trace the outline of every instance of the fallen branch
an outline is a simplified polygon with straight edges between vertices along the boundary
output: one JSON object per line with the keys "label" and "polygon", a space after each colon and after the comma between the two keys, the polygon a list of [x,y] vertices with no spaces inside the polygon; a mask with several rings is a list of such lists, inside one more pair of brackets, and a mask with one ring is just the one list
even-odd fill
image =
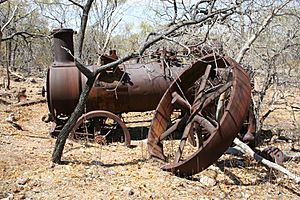
{"label": "fallen branch", "polygon": [[[300,160],[300,154],[299,152],[283,151],[282,150],[284,157],[284,161],[299,160]],[[241,156],[245,154],[244,148],[243,150],[242,148],[238,146],[233,146],[235,147],[229,147],[226,151],[226,153],[232,155],[237,156]]]}
{"label": "fallen branch", "polygon": [[25,81],[27,79],[21,75],[10,71],[9,73],[14,77],[15,77],[21,80],[21,81]]}
{"label": "fallen branch", "polygon": [[41,103],[45,103],[46,101],[46,99],[42,99],[38,100],[34,100],[23,102],[18,103],[15,105],[13,106],[18,107],[27,106]]}
{"label": "fallen branch", "polygon": [[281,166],[266,159],[265,159],[253,151],[248,145],[244,143],[240,140],[237,138],[235,138],[233,142],[239,147],[247,154],[254,158],[258,162],[263,164],[270,168],[272,168],[283,173],[289,177],[289,178],[293,180],[298,184],[300,183],[300,177],[295,174],[294,174],[285,168]]}
{"label": "fallen branch", "polygon": [[11,121],[6,121],[9,123],[15,128],[18,130],[24,131],[23,130],[23,129],[20,125],[15,122]]}

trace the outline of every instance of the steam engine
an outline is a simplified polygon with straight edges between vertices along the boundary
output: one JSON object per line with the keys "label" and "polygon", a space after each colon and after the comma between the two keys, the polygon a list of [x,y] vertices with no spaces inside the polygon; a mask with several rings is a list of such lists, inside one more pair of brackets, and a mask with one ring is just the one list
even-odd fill
{"label": "steam engine", "polygon": [[[177,64],[176,66],[161,59],[156,60],[145,64],[140,63],[134,64],[122,64],[112,69],[107,69],[99,74],[89,95],[86,105],[85,112],[96,110],[103,110],[118,114],[131,111],[143,111],[154,110],[158,104],[162,96],[173,80],[171,76],[177,77],[183,71],[183,67]],[[73,37],[74,31],[71,29],[56,29],[53,34],[54,38],[54,61],[51,67],[48,69],[46,87],[48,105],[50,113],[53,118],[54,122],[51,132],[58,132],[59,126],[63,125],[64,121],[73,111],[79,99],[79,97],[87,79],[78,69],[75,64],[73,56],[74,52]],[[116,52],[111,50],[110,55],[105,55],[101,57],[101,64],[105,64],[117,60]],[[94,71],[100,66],[94,65],[89,67],[90,71]],[[69,48],[71,55],[65,50]]]}

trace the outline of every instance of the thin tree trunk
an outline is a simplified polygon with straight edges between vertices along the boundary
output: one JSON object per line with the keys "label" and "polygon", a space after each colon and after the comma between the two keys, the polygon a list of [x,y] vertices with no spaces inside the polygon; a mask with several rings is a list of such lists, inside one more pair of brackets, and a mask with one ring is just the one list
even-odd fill
{"label": "thin tree trunk", "polygon": [[1,26],[0,29],[0,51],[1,49],[1,45],[2,39],[2,35]]}
{"label": "thin tree trunk", "polygon": [[96,76],[94,76],[89,78],[88,79],[85,86],[85,87],[80,96],[79,101],[74,111],[71,115],[67,122],[64,126],[57,138],[54,150],[52,156],[52,161],[55,163],[61,163],[61,159],[66,140],[68,138],[69,134],[75,125],[79,117],[81,116],[90,91],[93,86],[94,81]]}
{"label": "thin tree trunk", "polygon": [[78,56],[81,60],[82,56],[82,52],[84,40],[86,28],[88,19],[88,15],[91,7],[94,0],[88,0],[86,4],[83,8],[83,13],[81,19],[81,23],[80,30],[78,34],[78,48],[77,50]]}
{"label": "thin tree trunk", "polygon": [[6,89],[8,89],[9,91],[10,87],[10,74],[9,70],[11,53],[11,41],[8,41],[6,44],[6,57],[7,55],[6,62],[6,68],[7,78],[7,82]]}

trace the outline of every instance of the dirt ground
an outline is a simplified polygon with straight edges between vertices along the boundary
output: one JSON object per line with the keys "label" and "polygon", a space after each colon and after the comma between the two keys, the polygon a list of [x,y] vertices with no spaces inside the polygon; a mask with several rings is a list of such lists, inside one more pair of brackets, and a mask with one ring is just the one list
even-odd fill
{"label": "dirt ground", "polygon": [[[47,114],[47,103],[40,103],[35,105],[19,107],[15,104],[7,105],[0,104],[0,198],[13,199],[300,199],[300,187],[283,175],[273,171],[259,164],[249,157],[237,157],[229,155],[224,155],[213,165],[206,170],[189,178],[183,178],[177,177],[170,173],[161,170],[158,162],[148,158],[145,140],[134,140],[135,148],[127,148],[121,143],[113,143],[106,145],[78,142],[68,140],[64,152],[63,159],[67,164],[54,166],[50,162],[55,140],[49,136],[48,131],[50,125],[41,120],[43,115]],[[44,99],[38,94],[41,88],[42,80],[37,79],[38,83],[25,82],[21,83],[11,83],[15,90],[21,87],[26,87],[27,100]],[[299,138],[296,143],[279,140],[275,140],[277,134],[267,146],[276,146],[284,150],[289,150],[293,147],[299,148]],[[300,176],[299,161],[293,160],[284,163],[285,168]],[[10,113],[14,113],[16,121],[24,130],[18,130],[5,120]],[[296,139],[300,129],[286,129],[280,134],[291,133]],[[280,123],[275,113],[269,123]],[[299,125],[299,114],[296,119]],[[148,118],[152,114],[147,113]]]}

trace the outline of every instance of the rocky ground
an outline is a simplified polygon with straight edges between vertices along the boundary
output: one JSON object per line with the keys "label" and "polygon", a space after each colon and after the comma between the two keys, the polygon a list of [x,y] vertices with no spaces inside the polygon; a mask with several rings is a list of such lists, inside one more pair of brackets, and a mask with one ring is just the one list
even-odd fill
{"label": "rocky ground", "polygon": [[[8,105],[0,104],[0,199],[127,199],[300,199],[300,187],[285,176],[261,165],[249,157],[237,157],[229,155],[224,155],[213,165],[206,170],[189,178],[183,178],[177,177],[172,174],[161,170],[158,162],[148,158],[145,140],[136,140],[132,142],[137,146],[133,148],[127,148],[121,143],[112,143],[108,145],[103,145],[84,142],[76,142],[68,140],[64,151],[63,160],[67,162],[63,165],[54,165],[50,162],[55,140],[49,136],[48,131],[50,125],[41,120],[43,115],[47,114],[47,103],[40,103],[28,106],[17,106],[17,102]],[[26,87],[27,100],[43,99],[39,94],[42,80],[37,80],[38,83],[26,82],[12,84],[16,91],[22,87]],[[293,147],[299,148],[299,139],[295,141],[285,141],[277,139],[279,130],[274,130],[275,135],[266,146],[276,146],[284,150],[289,150]],[[292,160],[284,163],[285,167],[295,174],[300,175],[299,160]],[[281,136],[287,133],[289,137],[297,138],[300,130],[294,129],[285,129],[280,132]],[[13,112],[17,123],[24,130],[19,130],[5,119]],[[296,116],[297,124],[300,116]],[[152,115],[147,112],[147,116]],[[278,123],[278,118],[274,121]]]}

